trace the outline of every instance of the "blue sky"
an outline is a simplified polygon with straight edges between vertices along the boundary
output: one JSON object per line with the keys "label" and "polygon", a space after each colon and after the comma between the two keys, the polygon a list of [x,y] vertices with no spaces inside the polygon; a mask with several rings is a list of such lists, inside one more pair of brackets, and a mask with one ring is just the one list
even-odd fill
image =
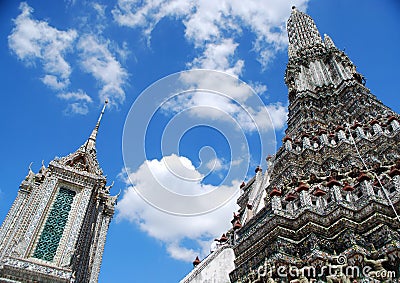
{"label": "blue sky", "polygon": [[[210,239],[219,236],[228,228],[234,205],[233,200],[212,213],[185,217],[162,213],[139,197],[130,182],[143,189],[160,185],[189,194],[208,192],[219,186],[236,189],[243,179],[248,180],[259,163],[265,168],[264,156],[275,151],[275,134],[278,147],[285,127],[287,91],[283,78],[287,60],[287,40],[284,25],[293,4],[313,17],[321,34],[327,33],[339,48],[344,50],[367,79],[367,87],[384,103],[399,113],[398,88],[400,5],[397,0],[365,1],[328,0],[318,1],[254,1],[177,0],[173,1],[23,1],[0,1],[0,80],[2,88],[2,110],[0,114],[2,164],[0,168],[0,218],[4,219],[16,195],[20,183],[26,174],[29,163],[33,161],[33,171],[38,171],[43,159],[47,165],[55,156],[64,156],[78,148],[90,134],[106,97],[111,100],[101,126],[97,144],[98,157],[110,184],[114,180],[113,194],[123,191],[115,216],[110,226],[99,282],[177,282],[192,269],[191,262],[198,253],[203,258],[209,250]],[[125,125],[131,107],[136,114],[138,97],[153,97],[149,86],[168,75],[197,68],[216,69],[237,76],[256,90],[251,98],[259,98],[267,106],[275,131],[271,127],[271,121],[253,103],[249,108],[261,129],[255,130],[243,120],[237,104],[217,98],[209,93],[199,93],[173,100],[157,110],[150,120],[136,117]],[[129,151],[122,153],[124,125],[130,129],[148,124],[148,132],[128,137]],[[184,115],[177,115],[194,105],[208,108]],[[241,130],[237,132],[221,113],[229,114]],[[184,177],[177,180],[167,172],[166,164]],[[133,145],[144,138],[144,149]],[[239,95],[237,101],[248,104],[247,98]],[[250,156],[242,149],[243,144],[249,146]],[[221,112],[210,112],[210,107],[217,107]],[[195,97],[208,100],[193,102]],[[130,167],[125,170],[124,158]],[[192,122],[188,126],[178,121]],[[241,170],[228,171],[236,166]],[[175,132],[181,126],[183,130]]]}

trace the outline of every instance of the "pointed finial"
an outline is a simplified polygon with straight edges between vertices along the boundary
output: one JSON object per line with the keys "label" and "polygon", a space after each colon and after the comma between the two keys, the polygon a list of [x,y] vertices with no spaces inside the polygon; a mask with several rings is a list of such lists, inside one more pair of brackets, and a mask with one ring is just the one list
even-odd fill
{"label": "pointed finial", "polygon": [[114,205],[117,205],[118,204],[118,200],[121,193],[121,188],[119,192],[117,195],[113,196],[109,196],[109,198],[110,202]]}
{"label": "pointed finial", "polygon": [[25,179],[27,181],[34,177],[35,174],[33,172],[31,168],[31,167],[33,163],[34,162],[31,162],[28,168],[28,174]]}
{"label": "pointed finial", "polygon": [[97,122],[87,142],[85,149],[94,149],[96,141],[98,130],[99,129],[103,114],[104,114],[105,110],[106,107],[108,103],[108,99],[106,99],[104,103],[104,105],[100,114]]}
{"label": "pointed finial", "polygon": [[193,266],[195,267],[201,263],[201,262],[198,256],[196,256],[196,258],[193,262]]}
{"label": "pointed finial", "polygon": [[44,164],[44,160],[42,160],[42,165],[39,171],[39,173],[43,173],[44,172],[46,168]]}
{"label": "pointed finial", "polygon": [[106,193],[110,193],[110,190],[113,186],[114,185],[114,181],[112,181],[112,184],[108,186],[105,186],[105,189]]}

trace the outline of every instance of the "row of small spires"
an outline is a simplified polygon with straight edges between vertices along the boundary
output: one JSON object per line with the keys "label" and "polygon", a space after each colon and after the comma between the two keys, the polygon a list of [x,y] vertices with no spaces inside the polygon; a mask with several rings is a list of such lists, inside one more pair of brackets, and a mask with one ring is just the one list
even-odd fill
{"label": "row of small spires", "polygon": [[[344,181],[342,185],[334,176],[330,176],[327,181],[326,186],[330,188],[334,186],[342,186],[342,191],[350,192],[354,190],[354,187],[349,184],[349,182],[345,182]],[[391,167],[387,175],[392,178],[400,175],[400,158],[393,167]],[[372,174],[363,172],[361,171],[356,179],[358,183],[365,181],[369,181],[373,178]],[[293,190],[297,193],[300,193],[302,191],[307,190],[310,188],[308,184],[300,181],[297,187]],[[317,197],[326,195],[326,192],[316,185],[313,195]],[[282,196],[282,191],[275,186],[270,193],[270,197],[278,196]],[[297,195],[293,192],[289,192],[285,197],[285,201],[292,201],[296,199]],[[380,181],[375,180],[373,185],[378,186]]]}
{"label": "row of small spires", "polygon": [[[342,190],[346,192],[350,192],[354,190],[354,187],[350,183],[346,181],[342,184],[336,179],[343,179],[332,175],[327,177],[323,185],[330,188],[334,186],[342,186]],[[291,201],[297,199],[297,194],[301,193],[301,191],[308,190],[310,187],[306,182],[300,181],[294,190],[294,192],[289,192],[285,197],[285,201]],[[352,172],[351,171],[349,175],[359,183],[370,180],[374,177],[372,174],[361,171],[360,172],[358,168],[352,168],[357,170]],[[395,164],[390,169],[380,166],[380,163],[378,163],[378,169],[387,175],[392,178],[395,176],[400,175],[400,159],[398,159]],[[231,222],[234,230],[240,229],[242,225],[239,220],[239,216],[234,213],[234,218]],[[323,196],[328,193],[322,189],[318,186],[314,187],[313,195],[317,197]],[[271,198],[272,197],[277,196],[282,196],[282,191],[276,187],[274,187],[269,194]],[[376,178],[373,185],[375,186],[379,185],[379,182]],[[239,188],[243,189],[246,185],[243,181]],[[255,171],[257,173],[263,170],[258,166]],[[248,203],[247,208],[252,210],[252,205]],[[268,156],[266,161],[268,161],[273,157]],[[316,178],[315,181],[323,181],[320,179]]]}
{"label": "row of small spires", "polygon": [[[329,176],[326,181],[324,185],[325,186],[330,188],[334,186],[342,186],[342,190],[346,192],[352,192],[355,188],[347,182],[340,183],[335,177]],[[298,198],[298,194],[302,191],[306,190],[308,191],[310,187],[307,183],[300,181],[297,187],[293,190],[296,192],[289,192],[285,197],[285,201],[292,201]],[[400,159],[398,159],[395,164],[390,169],[386,171],[388,176],[392,178],[396,176],[400,175]],[[369,181],[373,178],[372,174],[361,171],[355,178],[358,183],[365,181]],[[322,189],[318,186],[314,187],[313,195],[317,197],[325,196],[328,193]],[[270,197],[278,196],[282,196],[282,191],[274,186],[270,193],[269,192]],[[237,216],[234,212],[234,218],[231,222],[234,224],[234,230],[241,228],[240,220],[237,226],[234,222]],[[379,183],[379,180],[375,179],[373,185],[378,187]],[[247,208],[252,210],[252,205],[248,203]],[[262,171],[258,166],[255,172]],[[240,187],[242,188],[245,187],[245,183],[243,182]],[[267,160],[271,159],[272,157],[268,155]],[[383,171],[380,173],[384,173]]]}
{"label": "row of small spires", "polygon": [[[242,227],[239,214],[233,213],[233,218],[231,222],[233,226],[234,232]],[[400,175],[400,162],[396,162],[398,163],[392,167],[388,175],[392,177]],[[357,178],[357,182],[369,181],[372,179],[370,175],[362,171]],[[326,185],[330,188],[334,186],[341,186],[340,182],[331,176],[328,180]],[[298,187],[294,190],[298,193],[305,190],[309,190],[309,186],[303,182],[299,182]],[[318,197],[326,195],[328,193],[318,187],[317,186],[313,193],[314,196]],[[275,187],[274,187],[270,193],[270,197],[279,196],[279,198],[282,194],[281,190]],[[284,199],[287,201],[294,201],[297,197],[295,193],[289,192]],[[222,244],[228,243],[228,239],[225,233],[218,239],[213,240]],[[351,192],[355,188],[345,181],[342,189],[347,192]],[[196,267],[202,262],[197,255],[193,262],[193,266]],[[256,173],[262,169],[257,166]]]}
{"label": "row of small spires", "polygon": [[[319,187],[316,187],[313,193],[313,195],[317,197],[324,196],[328,193]],[[274,187],[270,193],[270,197],[279,196],[283,195],[282,194],[281,190],[276,187]],[[292,201],[296,199],[297,199],[297,195],[293,192],[289,192],[285,197],[286,202],[287,201]],[[342,189],[347,192],[350,192],[354,190],[354,187],[349,184],[350,183],[345,183]],[[306,186],[303,182],[296,190],[297,194],[304,190],[308,190],[310,186]],[[334,185],[340,186],[340,183],[335,180],[333,180],[330,187]],[[365,180],[370,180],[369,177]]]}
{"label": "row of small spires", "polygon": [[[213,241],[216,241],[220,243],[220,244],[224,244],[228,242],[228,238],[227,238],[225,233],[223,234],[222,235],[220,239],[216,239]],[[201,261],[197,255],[196,258],[193,262],[193,266],[195,267],[201,263]]]}
{"label": "row of small spires", "polygon": [[[242,226],[239,215],[233,212],[233,218],[231,222],[233,226],[233,230],[239,230]],[[398,164],[392,167],[388,175],[392,177],[400,175],[400,161]],[[363,172],[361,172],[357,178],[358,182],[368,181],[372,179],[370,175]],[[328,177],[327,187],[340,186],[340,182],[333,177]],[[328,193],[317,186],[312,194],[317,197],[323,196]],[[299,186],[294,190],[298,193],[304,190],[308,190],[309,186],[303,182],[299,182]],[[282,196],[282,191],[275,186],[270,193],[270,197],[277,196]],[[342,189],[347,192],[350,192],[354,190],[354,187],[349,184],[348,182],[344,182]],[[289,191],[285,198],[286,201],[292,201],[296,199],[297,195]],[[223,244],[228,241],[226,234],[222,234],[221,239],[215,239],[215,241]],[[196,258],[193,262],[193,266],[196,267],[202,262],[197,255]],[[355,122],[350,128],[354,130],[358,127],[363,126],[356,120]],[[392,115],[388,117],[388,124],[394,120],[398,121],[397,117]],[[336,127],[335,131],[345,131],[345,128],[340,125]],[[380,122],[376,119],[374,119],[368,123],[372,126]],[[324,129],[320,129],[317,134],[327,134],[327,131]],[[255,170],[256,174],[262,171],[262,167],[257,166]],[[292,139],[286,135],[283,139],[283,142],[285,142]],[[243,181],[239,188],[242,189],[247,185]],[[268,155],[266,159],[268,162],[272,159],[272,155]],[[302,133],[302,137],[309,137],[309,133]],[[252,207],[249,203],[247,208],[252,209]]]}
{"label": "row of small spires", "polygon": [[[259,166],[257,166],[255,170],[256,175],[258,172],[262,172],[262,168]],[[240,189],[243,189],[246,185],[247,184],[243,181],[240,186]],[[272,158],[272,157],[273,156],[269,155],[268,154],[267,161]]]}
{"label": "row of small spires", "polygon": [[[243,227],[240,221],[240,217],[237,213],[233,213],[233,218],[231,222],[233,226],[233,230],[235,231]],[[389,176],[392,177],[400,175],[400,160],[398,160],[396,164],[390,169]],[[371,174],[360,172],[358,177],[356,178],[359,183],[366,181],[370,181],[372,178]],[[341,186],[341,184],[334,176],[329,176],[326,186],[330,188],[334,186]],[[296,193],[300,193],[303,191],[309,191],[310,186],[304,182],[300,182],[295,190]],[[313,193],[314,196],[319,197],[323,196],[327,194],[327,192],[323,190],[317,185]],[[275,186],[270,193],[270,197],[278,196],[278,197],[282,196],[282,191]],[[293,192],[289,192],[285,197],[285,201],[291,201],[296,200],[298,196]],[[342,189],[343,191],[350,192],[354,190],[354,187],[349,184],[348,182],[344,182]],[[213,240],[222,244],[228,243],[228,239],[225,233],[218,239]],[[196,258],[193,262],[193,266],[196,267],[202,262],[197,255]],[[255,171],[257,173],[262,170],[258,165]],[[242,189],[245,185],[244,181],[240,186]],[[252,205],[248,204],[248,209],[252,209]],[[272,156],[267,156],[268,161]]]}
{"label": "row of small spires", "polygon": [[[379,124],[385,127],[389,125],[394,120],[398,122],[399,121],[397,117],[393,115],[389,115],[388,117],[387,115],[387,123],[380,123],[379,118],[380,120],[380,117],[374,118],[370,121],[367,123],[371,126],[376,125],[374,124]],[[353,125],[350,126],[351,129],[354,130],[359,127],[364,127],[361,123],[356,120],[355,120]],[[320,128],[317,133],[318,135],[327,134],[328,134],[328,132],[325,128]],[[281,140],[285,143],[287,141],[293,141],[293,138],[287,135]],[[334,131],[337,132],[342,131],[340,130],[345,131],[345,129],[342,125],[338,125],[335,129]],[[301,137],[302,138],[307,137],[311,137],[310,136],[311,133],[305,132],[300,133]],[[300,140],[296,139],[295,138],[294,142],[300,142]],[[335,134],[331,133],[328,135],[333,135]],[[314,139],[318,137],[313,137],[313,139]]]}
{"label": "row of small spires", "polygon": [[[235,213],[233,213],[234,217],[235,218],[231,221],[233,225],[233,229],[236,230],[240,229],[242,226],[240,222],[239,215],[238,215]],[[226,244],[228,241],[229,240],[225,233],[218,239],[214,239],[214,241],[218,242],[221,244]],[[193,267],[194,267],[198,266],[201,262],[201,261],[197,255],[195,259],[193,262]]]}
{"label": "row of small spires", "polygon": [[[226,244],[224,243],[228,242],[228,238],[227,238],[225,233],[223,234],[222,235],[220,239],[216,239],[213,241],[216,241],[220,243],[221,244]],[[198,264],[202,263],[201,262],[198,256],[195,257],[197,258],[193,261],[193,265],[195,268]]]}
{"label": "row of small spires", "polygon": [[[356,120],[352,126],[349,127],[353,130],[357,128],[362,126],[363,125]],[[395,120],[398,121],[398,118],[392,115],[389,115],[387,120],[388,124]],[[335,129],[336,132],[343,131],[345,131],[345,129],[342,125],[338,125]],[[321,128],[321,129],[318,130],[318,135],[327,134],[328,134],[327,130]],[[293,139],[287,135],[282,139],[284,143],[288,141],[293,141]],[[376,119],[373,119],[368,123],[372,126],[380,122]],[[306,132],[302,132],[304,133],[301,133],[301,138],[308,137],[310,137],[310,134]],[[257,173],[263,169],[259,166],[257,166],[255,170],[255,173]],[[242,189],[246,186],[246,182],[242,182],[240,186],[240,189]],[[268,155],[266,159],[268,163],[273,157],[271,156],[273,155]],[[295,140],[295,144],[296,143],[300,142],[300,140]],[[314,135],[313,140],[317,139],[316,135],[315,137]],[[329,134],[332,135],[334,134]]]}
{"label": "row of small spires", "polygon": [[[233,225],[233,230],[239,230],[242,226],[239,215],[233,212],[233,218],[231,222]],[[298,187],[294,190],[298,193],[304,190],[308,190],[309,186],[303,182],[300,182]],[[363,172],[362,172],[357,179],[359,182],[371,180],[371,177]],[[326,192],[318,187],[314,191],[313,195],[318,197],[326,195]],[[277,196],[282,196],[282,191],[274,187],[270,194],[270,197]],[[328,187],[336,186],[340,185],[339,181],[333,178],[331,178],[327,184]],[[228,240],[225,233],[218,239],[213,240],[221,244],[225,244]],[[290,201],[294,200],[298,197],[295,194],[290,192],[286,195],[285,200]],[[354,187],[345,182],[345,186],[342,189],[345,191],[350,192],[354,190]],[[194,267],[198,266],[201,262],[197,255],[196,258],[193,262]],[[395,175],[400,175],[400,169],[394,168]],[[250,210],[253,207],[249,207]]]}

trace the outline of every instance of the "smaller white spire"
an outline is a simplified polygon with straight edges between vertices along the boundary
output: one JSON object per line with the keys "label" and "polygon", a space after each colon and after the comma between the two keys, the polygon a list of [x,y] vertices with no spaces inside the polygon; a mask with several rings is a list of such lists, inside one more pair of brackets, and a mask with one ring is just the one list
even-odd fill
{"label": "smaller white spire", "polygon": [[326,34],[324,34],[324,39],[325,47],[329,49],[333,48],[337,48],[336,47],[332,39]]}
{"label": "smaller white spire", "polygon": [[28,168],[28,173],[25,179],[26,180],[31,180],[35,175],[31,168],[31,167],[33,163],[34,162],[31,162]]}
{"label": "smaller white spire", "polygon": [[39,173],[44,173],[46,169],[46,167],[44,163],[44,160],[42,160],[42,165],[39,171]]}

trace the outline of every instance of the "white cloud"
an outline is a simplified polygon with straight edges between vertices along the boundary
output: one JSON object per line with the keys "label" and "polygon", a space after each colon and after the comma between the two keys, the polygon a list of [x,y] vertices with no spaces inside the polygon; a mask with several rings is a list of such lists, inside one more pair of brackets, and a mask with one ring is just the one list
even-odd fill
{"label": "white cloud", "polygon": [[146,35],[149,36],[152,30],[158,22],[160,20],[165,16],[180,17],[185,15],[193,7],[195,0],[186,0],[164,1],[156,0],[143,2],[134,0],[119,0],[117,6],[112,11],[112,13],[116,22],[121,25],[131,27],[142,27]]}
{"label": "white cloud", "polygon": [[263,84],[260,82],[249,82],[249,84],[256,94],[261,95],[267,91],[267,86]]}
{"label": "white cloud", "polygon": [[[42,65],[44,74],[41,80],[45,85],[57,91],[62,91],[56,95],[61,99],[75,102],[68,105],[64,113],[69,114],[87,114],[89,109],[87,103],[92,102],[92,98],[81,90],[74,92],[68,91],[72,69],[70,63],[65,59],[68,53],[78,50],[83,70],[93,75],[100,85],[99,97],[102,102],[108,97],[111,103],[115,105],[123,102],[125,98],[123,87],[128,76],[127,72],[121,65],[109,49],[113,50],[124,60],[128,54],[126,43],[120,48],[116,43],[104,40],[94,35],[85,35],[78,38],[78,32],[72,29],[63,31],[51,26],[45,21],[36,20],[32,18],[33,8],[24,2],[20,4],[21,14],[14,21],[15,26],[8,38],[9,47],[16,56],[30,66]],[[104,22],[106,6],[94,3],[92,6],[96,13],[97,20]]]}
{"label": "white cloud", "polygon": [[[270,116],[272,121],[272,125],[273,125],[275,129],[281,129],[285,126],[284,125],[286,122],[288,114],[287,107],[283,106],[282,104],[278,102],[279,103],[271,104],[267,105],[267,109],[268,113]],[[263,117],[258,117],[259,119],[263,119]]]}
{"label": "white cloud", "polygon": [[234,160],[231,162],[231,166],[238,166],[242,163],[245,158],[244,156],[243,159],[240,159]]}
{"label": "white cloud", "polygon": [[240,96],[235,99],[218,94],[212,93],[207,93],[202,91],[198,91],[193,93],[179,95],[162,106],[164,110],[176,113],[187,110],[194,117],[225,121],[231,123],[236,123],[236,129],[248,132],[258,131],[263,132],[280,129],[284,127],[287,117],[287,108],[280,103],[274,103],[266,105],[262,104],[247,104],[247,98],[245,92],[241,98]]}
{"label": "white cloud", "polygon": [[84,24],[83,25],[83,29],[99,35],[103,33],[103,32],[107,26],[108,22],[108,20],[106,16],[106,10],[107,6],[94,2],[88,4],[93,9],[95,13],[87,13],[87,16],[81,18]]}
{"label": "white cloud", "polygon": [[[238,120],[240,121],[243,128],[250,130],[266,131],[273,130],[278,130],[283,128],[286,122],[288,113],[287,111],[287,107],[284,107],[280,102],[268,104],[264,107],[254,108],[247,109],[249,110],[249,114],[243,113],[242,112],[238,114],[239,116]],[[253,127],[259,127],[256,129]]]}
{"label": "white cloud", "polygon": [[[120,221],[124,219],[136,223],[142,231],[146,232],[148,235],[161,241],[166,245],[167,252],[174,258],[179,260],[192,261],[196,255],[204,256],[209,253],[209,247],[213,239],[220,236],[224,232],[230,228],[229,220],[232,216],[232,212],[237,210],[234,197],[224,206],[209,213],[197,216],[178,216],[165,213],[151,206],[140,197],[137,192],[130,184],[128,180],[126,180],[128,186],[117,206],[118,215],[116,219]],[[163,157],[161,161],[155,160],[147,161],[141,165],[137,171],[130,174],[130,179],[138,191],[142,188],[147,190],[152,189],[156,186],[170,189],[180,193],[195,194],[202,193],[218,188],[210,185],[205,185],[201,183],[201,174],[195,170],[193,165],[190,160],[185,157],[179,157],[175,155]],[[183,244],[188,239],[197,244],[193,246],[188,246]],[[238,188],[239,182],[234,182],[232,186],[234,189]],[[174,172],[171,172],[171,167],[175,167]],[[183,167],[177,166],[177,164],[183,165]]]}
{"label": "white cloud", "polygon": [[99,83],[102,87],[99,93],[100,100],[104,100],[107,98],[114,104],[122,103],[125,99],[125,94],[123,87],[126,83],[128,75],[127,71],[124,69],[115,57],[110,51],[108,47],[110,43],[107,41],[102,40],[98,37],[94,35],[85,35],[80,38],[77,47],[80,51],[81,63],[84,71],[91,74]]}
{"label": "white cloud", "polygon": [[[181,20],[185,27],[185,36],[189,42],[193,43],[195,47],[204,51],[202,56],[193,61],[215,61],[214,65],[220,68],[226,67],[226,64],[218,64],[221,58],[211,57],[216,54],[205,51],[213,48],[210,44],[217,45],[227,40],[240,38],[243,26],[252,31],[256,39],[253,43],[254,51],[258,53],[259,62],[265,67],[278,50],[283,49],[287,44],[287,38],[285,30],[285,22],[290,13],[290,6],[295,5],[304,11],[308,0],[268,0],[264,1],[252,0],[243,1],[239,0],[200,0],[196,1],[178,0],[174,1],[160,0],[139,1],[135,0],[120,0],[112,12],[117,23],[124,26],[142,28],[146,36],[150,36],[152,30],[162,18],[171,17]],[[230,65],[228,69],[234,68],[241,60],[230,60]]]}
{"label": "white cloud", "polygon": [[245,101],[253,95],[251,88],[249,88],[247,84],[237,79],[237,77],[228,75],[222,72],[182,72],[180,80],[184,83],[188,85],[188,89],[199,89],[212,90],[224,94],[228,97],[241,103]]}
{"label": "white cloud", "polygon": [[236,49],[238,45],[237,43],[234,43],[233,39],[224,39],[220,42],[216,43],[208,43],[206,46],[202,56],[194,59],[190,66],[199,68],[217,70],[221,70],[233,75],[238,76],[241,74],[244,64],[244,60],[237,60],[233,65],[234,60],[232,58]]}
{"label": "white cloud", "polygon": [[35,65],[38,60],[41,63],[46,74],[42,80],[47,85],[52,88],[59,89],[66,87],[69,83],[69,77],[71,73],[71,67],[64,58],[65,54],[73,47],[73,43],[78,35],[75,30],[62,31],[50,26],[47,22],[35,20],[31,18],[33,10],[27,3],[23,2],[20,6],[21,13],[14,21],[15,26],[8,38],[9,48],[16,54],[18,58],[24,61],[29,65]]}
{"label": "white cloud", "polygon": [[93,3],[92,6],[93,8],[97,13],[100,18],[100,19],[104,19],[105,17],[105,12],[106,6],[104,5],[102,5],[98,3]]}
{"label": "white cloud", "polygon": [[59,81],[57,77],[53,75],[46,75],[42,78],[42,82],[49,87],[56,90],[60,90],[66,88],[69,83],[69,79],[66,79],[62,81]]}
{"label": "white cloud", "polygon": [[124,41],[121,47],[118,45],[114,43],[112,46],[113,51],[117,54],[121,61],[126,61],[126,60],[131,54],[131,52],[126,41]]}
{"label": "white cloud", "polygon": [[71,115],[76,114],[85,115],[87,114],[89,110],[87,105],[86,103],[76,102],[68,105],[68,107],[64,110],[64,114],[67,115]]}
{"label": "white cloud", "polygon": [[171,257],[178,260],[185,261],[189,262],[194,260],[196,256],[200,255],[198,250],[197,250],[180,246],[179,243],[174,242],[167,244],[167,251]]}
{"label": "white cloud", "polygon": [[206,167],[210,170],[215,171],[219,171],[225,168],[225,166],[222,159],[217,158],[215,158],[207,162]]}
{"label": "white cloud", "polygon": [[66,3],[68,8],[68,6],[74,6],[76,2],[76,0],[64,0]]}
{"label": "white cloud", "polygon": [[[147,1],[125,0],[119,0],[117,4],[112,11],[115,21],[122,26],[141,29],[149,39],[153,29],[160,20],[167,17],[181,21],[185,27],[185,37],[196,49],[198,55],[188,63],[188,68],[200,68],[220,70],[238,77],[242,74],[245,62],[238,54],[243,28],[250,30],[254,34],[253,50],[257,55],[260,63],[264,69],[279,50],[283,50],[287,44],[287,37],[285,27],[286,21],[290,14],[292,5],[296,5],[300,10],[305,10],[308,0],[268,0],[264,1],[252,0],[245,1],[235,0],[226,0],[216,1],[212,0],[182,1],[151,0]],[[214,74],[210,77],[204,77],[189,78],[198,88],[218,90],[225,94],[229,94],[229,97],[217,97],[199,92],[186,96],[181,96],[165,104],[165,108],[176,113],[189,108],[193,115],[216,119],[233,119],[239,123],[241,128],[248,131],[278,129],[282,128],[286,120],[287,110],[278,103],[264,106],[249,104],[249,99],[253,94],[239,85],[221,83],[220,79],[212,78]],[[253,85],[257,95],[266,92],[266,86],[256,82]],[[267,119],[269,113],[271,120]],[[243,110],[245,103],[247,108]]]}
{"label": "white cloud", "polygon": [[61,93],[57,95],[60,98],[64,100],[76,100],[85,101],[89,103],[92,102],[92,98],[83,91],[83,90],[80,89],[76,92],[71,92]]}

